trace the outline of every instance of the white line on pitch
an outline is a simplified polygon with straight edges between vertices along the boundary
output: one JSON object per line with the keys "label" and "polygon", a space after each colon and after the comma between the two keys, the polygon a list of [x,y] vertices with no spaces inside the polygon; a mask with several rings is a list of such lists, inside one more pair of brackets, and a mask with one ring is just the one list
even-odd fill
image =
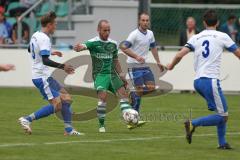
{"label": "white line on pitch", "polygon": [[[119,139],[113,139],[95,140],[88,140],[70,141],[59,141],[53,142],[35,143],[14,143],[0,144],[0,148],[14,147],[18,147],[20,146],[25,147],[29,146],[46,145],[50,145],[65,144],[82,143],[109,143],[113,142],[130,141],[144,141],[160,139],[184,138],[186,137],[182,135],[180,137],[180,135],[178,136],[166,136],[148,137],[131,138]],[[194,137],[201,137],[216,136],[216,134],[196,134],[198,135],[194,135]],[[230,132],[226,134],[229,135],[240,135],[240,132]]]}

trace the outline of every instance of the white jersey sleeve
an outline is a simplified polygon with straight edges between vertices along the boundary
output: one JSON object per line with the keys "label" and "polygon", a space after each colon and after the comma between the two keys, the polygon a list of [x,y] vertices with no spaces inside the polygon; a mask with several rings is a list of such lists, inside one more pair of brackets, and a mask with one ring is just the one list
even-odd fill
{"label": "white jersey sleeve", "polygon": [[196,44],[194,43],[196,43],[196,39],[195,36],[192,36],[187,42],[185,45],[185,47],[189,48],[191,51],[195,51]]}
{"label": "white jersey sleeve", "polygon": [[134,44],[136,37],[137,36],[135,31],[133,32],[131,32],[126,40],[128,42],[132,45],[130,46],[134,45]]}
{"label": "white jersey sleeve", "polygon": [[238,48],[234,41],[226,34],[223,34],[225,35],[221,37],[221,42],[222,40],[223,45],[228,51],[233,52]]}
{"label": "white jersey sleeve", "polygon": [[43,38],[39,40],[38,44],[40,52],[40,54],[41,56],[46,55],[50,55],[51,53],[51,45],[50,38],[48,37],[43,37]]}

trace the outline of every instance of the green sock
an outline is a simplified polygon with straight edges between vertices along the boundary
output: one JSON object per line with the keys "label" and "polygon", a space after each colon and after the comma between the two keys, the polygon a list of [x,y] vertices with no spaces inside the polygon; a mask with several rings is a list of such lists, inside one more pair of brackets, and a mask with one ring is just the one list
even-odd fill
{"label": "green sock", "polygon": [[102,127],[106,126],[105,125],[104,123],[105,121],[105,117],[100,117],[102,118],[98,118],[99,122],[99,126]]}
{"label": "green sock", "polygon": [[128,99],[121,99],[120,102],[120,108],[122,112],[127,109],[128,109],[132,108],[128,101]]}

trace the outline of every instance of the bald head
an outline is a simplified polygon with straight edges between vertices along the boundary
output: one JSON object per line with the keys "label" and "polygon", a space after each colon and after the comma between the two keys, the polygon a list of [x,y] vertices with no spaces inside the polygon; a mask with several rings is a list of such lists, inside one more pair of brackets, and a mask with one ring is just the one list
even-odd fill
{"label": "bald head", "polygon": [[106,20],[100,20],[98,24],[98,30],[99,36],[102,40],[107,41],[110,34],[110,25],[108,21]]}

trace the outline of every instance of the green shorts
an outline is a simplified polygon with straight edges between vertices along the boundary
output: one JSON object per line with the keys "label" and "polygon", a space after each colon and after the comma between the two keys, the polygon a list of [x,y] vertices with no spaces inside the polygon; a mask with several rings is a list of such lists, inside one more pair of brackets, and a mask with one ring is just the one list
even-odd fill
{"label": "green shorts", "polygon": [[119,88],[121,88],[124,84],[123,82],[117,74],[97,74],[94,81],[94,86],[97,91],[108,91],[106,90],[110,91],[115,94]]}

